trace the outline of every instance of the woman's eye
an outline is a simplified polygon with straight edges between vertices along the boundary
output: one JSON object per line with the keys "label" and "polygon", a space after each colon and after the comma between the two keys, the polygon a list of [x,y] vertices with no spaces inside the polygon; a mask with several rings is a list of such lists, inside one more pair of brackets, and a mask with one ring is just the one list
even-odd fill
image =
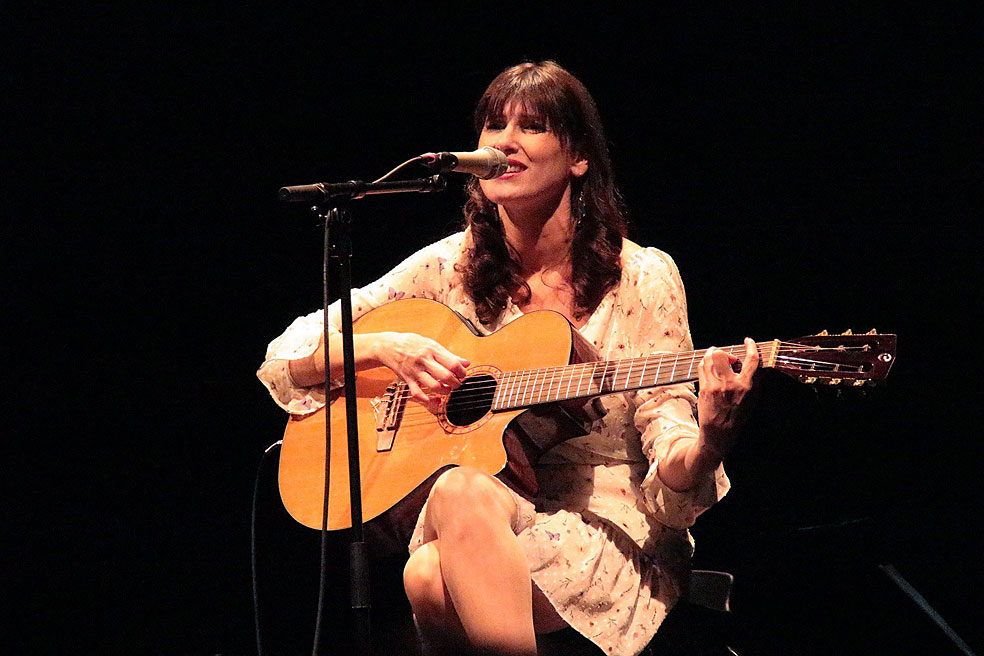
{"label": "woman's eye", "polygon": [[491,121],[486,123],[485,130],[490,131],[498,131],[504,129],[504,123],[497,121]]}
{"label": "woman's eye", "polygon": [[545,124],[541,123],[531,123],[524,126],[524,130],[536,133],[545,132],[547,128]]}

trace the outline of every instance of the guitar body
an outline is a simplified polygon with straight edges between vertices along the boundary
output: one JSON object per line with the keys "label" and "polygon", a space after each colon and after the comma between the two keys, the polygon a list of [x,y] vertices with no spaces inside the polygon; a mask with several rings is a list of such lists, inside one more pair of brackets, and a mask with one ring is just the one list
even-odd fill
{"label": "guitar body", "polygon": [[[405,401],[390,449],[379,449],[379,411],[397,379],[389,368],[381,367],[357,372],[356,401],[359,427],[363,520],[367,522],[404,503],[401,511],[414,519],[436,475],[450,466],[467,465],[492,475],[508,473],[507,462],[529,460],[509,426],[524,412],[534,416],[530,426],[563,423],[545,418],[538,408],[489,412],[464,425],[452,424],[443,412],[437,417],[411,399]],[[408,299],[384,305],[367,313],[354,324],[355,334],[387,331],[412,332],[431,338],[472,363],[469,374],[496,376],[496,372],[568,365],[584,351],[583,340],[561,314],[547,311],[527,314],[488,337],[479,335],[453,311],[438,302],[422,299]],[[320,530],[323,512],[325,448],[325,410],[289,419],[282,446],[279,474],[281,497],[288,512],[300,523]],[[328,529],[343,529],[351,526],[345,398],[340,393],[331,397],[331,436]],[[530,472],[517,474],[529,484]]]}

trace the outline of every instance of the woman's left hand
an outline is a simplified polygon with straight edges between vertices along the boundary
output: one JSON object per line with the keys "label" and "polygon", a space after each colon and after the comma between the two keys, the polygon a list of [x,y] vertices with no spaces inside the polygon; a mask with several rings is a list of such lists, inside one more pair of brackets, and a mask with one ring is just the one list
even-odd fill
{"label": "woman's left hand", "polygon": [[731,366],[740,359],[724,351],[713,347],[708,349],[699,366],[698,420],[700,428],[699,451],[709,459],[719,462],[731,449],[746,418],[749,404],[749,395],[753,386],[753,376],[759,365],[759,356],[755,342],[747,337],[744,342],[746,350],[740,373],[735,372]]}

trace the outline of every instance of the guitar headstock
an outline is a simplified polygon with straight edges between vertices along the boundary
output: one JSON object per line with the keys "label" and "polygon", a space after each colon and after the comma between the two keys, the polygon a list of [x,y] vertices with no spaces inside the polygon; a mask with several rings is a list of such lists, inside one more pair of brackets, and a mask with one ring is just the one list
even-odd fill
{"label": "guitar headstock", "polygon": [[875,384],[885,378],[895,360],[897,335],[891,334],[879,334],[873,330],[865,334],[854,334],[850,330],[838,335],[831,335],[824,331],[818,334],[779,343],[773,367],[801,382],[858,387]]}

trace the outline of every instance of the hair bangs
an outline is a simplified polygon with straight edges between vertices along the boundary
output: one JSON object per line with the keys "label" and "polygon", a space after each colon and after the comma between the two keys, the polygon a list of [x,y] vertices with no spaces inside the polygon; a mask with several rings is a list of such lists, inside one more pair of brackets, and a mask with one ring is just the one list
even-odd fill
{"label": "hair bangs", "polygon": [[580,131],[577,126],[576,100],[569,91],[569,81],[561,78],[565,75],[573,77],[554,63],[553,67],[528,63],[509,69],[498,76],[490,85],[478,103],[474,117],[475,132],[479,134],[489,121],[504,118],[507,108],[511,105],[519,108],[522,115],[542,121],[549,130],[558,136],[565,148],[580,141],[576,136]]}

